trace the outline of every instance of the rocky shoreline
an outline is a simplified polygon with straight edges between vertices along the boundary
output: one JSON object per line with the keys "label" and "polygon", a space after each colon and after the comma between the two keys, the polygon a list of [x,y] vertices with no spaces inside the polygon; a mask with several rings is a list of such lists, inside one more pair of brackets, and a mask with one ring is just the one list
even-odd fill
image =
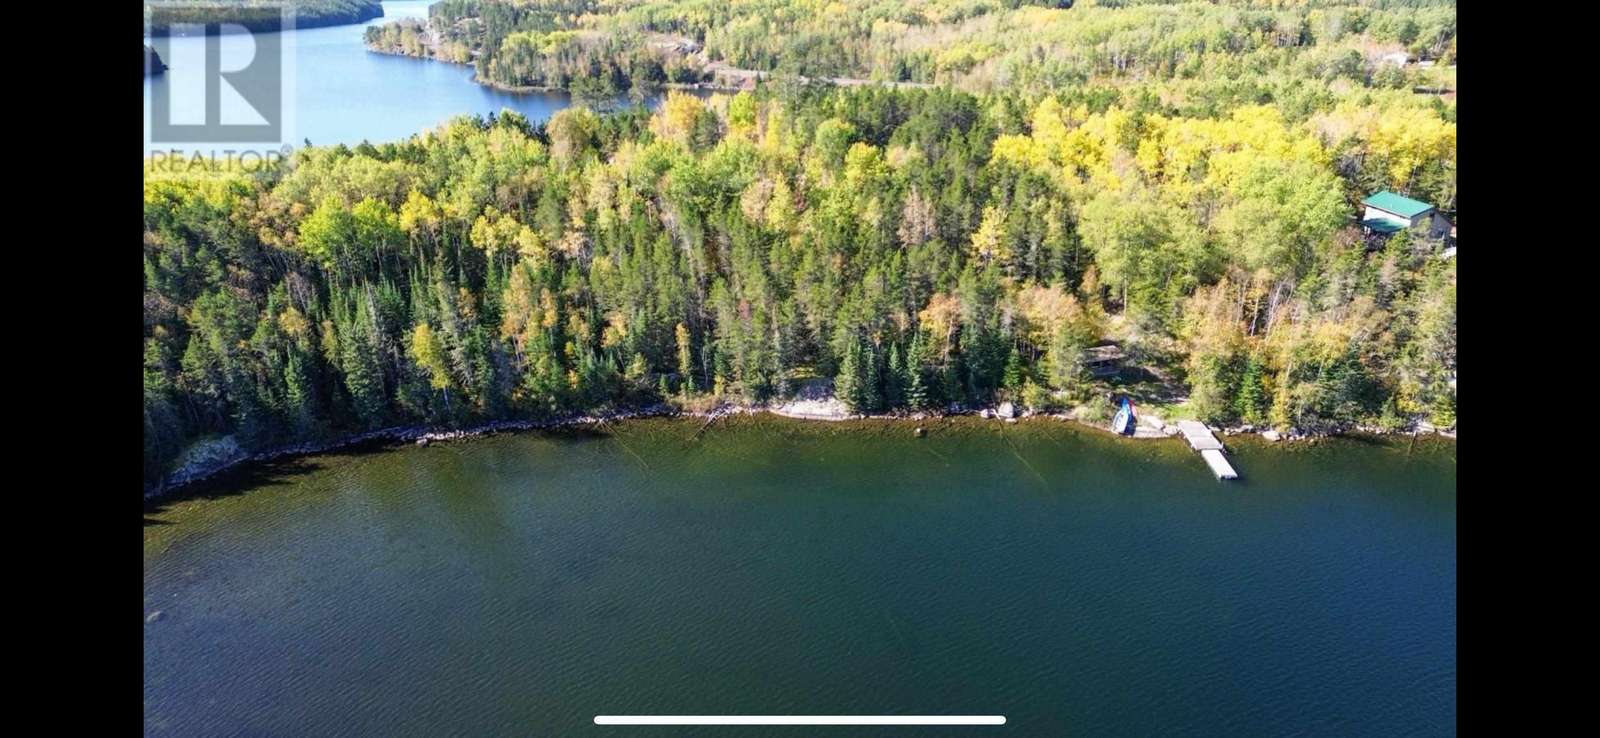
{"label": "rocky shoreline", "polygon": [[[595,426],[622,420],[659,417],[705,418],[701,431],[719,419],[730,416],[767,414],[800,420],[832,422],[859,420],[919,421],[969,415],[1013,424],[1026,420],[1051,420],[1074,423],[1115,435],[1105,424],[1085,421],[1070,413],[1038,413],[1009,404],[973,409],[953,405],[942,412],[899,414],[852,414],[841,412],[809,412],[810,408],[793,408],[794,402],[776,406],[753,406],[724,404],[706,411],[683,410],[664,403],[651,406],[596,414],[578,414],[543,420],[502,420],[461,429],[443,430],[426,426],[396,426],[323,441],[308,442],[252,453],[245,452],[229,437],[215,443],[214,451],[184,464],[155,484],[146,485],[143,496],[148,502],[244,465],[333,452],[372,443],[414,443],[423,447],[434,442],[465,439],[499,433]],[[1432,434],[1455,440],[1455,429],[1440,429],[1424,422],[1408,430],[1391,431],[1373,426],[1354,425],[1344,429],[1316,432],[1295,430],[1287,433],[1250,426],[1212,427],[1217,434],[1227,436],[1255,434],[1270,442],[1304,442],[1350,434],[1379,435],[1411,435]],[[1134,440],[1163,439],[1178,436],[1178,428],[1154,416],[1141,416],[1135,435],[1122,437]],[[921,437],[925,430],[919,426],[914,432]]]}
{"label": "rocky shoreline", "polygon": [[399,426],[365,432],[324,441],[315,441],[290,445],[253,453],[246,453],[229,439],[217,444],[224,449],[222,453],[181,465],[157,483],[145,486],[144,495],[145,500],[157,499],[187,486],[201,482],[248,463],[266,462],[337,451],[371,443],[414,443],[424,446],[436,441],[456,440],[499,433],[598,425],[613,421],[647,417],[663,417],[684,414],[667,405],[658,405],[647,408],[621,411],[599,415],[583,414],[545,420],[512,420],[496,421],[463,429],[442,430],[426,426]]}

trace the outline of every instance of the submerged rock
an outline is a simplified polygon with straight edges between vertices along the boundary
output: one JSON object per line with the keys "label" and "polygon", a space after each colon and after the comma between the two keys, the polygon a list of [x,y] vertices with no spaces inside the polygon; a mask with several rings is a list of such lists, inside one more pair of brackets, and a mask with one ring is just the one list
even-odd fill
{"label": "submerged rock", "polygon": [[914,431],[914,436],[920,438],[925,436],[925,429],[922,427],[917,427]]}
{"label": "submerged rock", "polygon": [[424,447],[428,446],[430,442],[427,437],[420,437],[415,441],[415,445]]}

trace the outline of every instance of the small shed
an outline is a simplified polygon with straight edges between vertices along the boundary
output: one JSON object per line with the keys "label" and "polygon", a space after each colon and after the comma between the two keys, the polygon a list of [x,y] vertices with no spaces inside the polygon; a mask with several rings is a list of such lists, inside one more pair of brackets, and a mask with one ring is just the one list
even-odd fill
{"label": "small shed", "polygon": [[1429,238],[1443,238],[1450,230],[1450,224],[1432,205],[1388,191],[1381,191],[1362,201],[1365,209],[1361,222],[1364,233],[1370,236],[1388,236],[1405,229],[1421,229]]}
{"label": "small shed", "polygon": [[1120,346],[1113,344],[1090,347],[1084,351],[1082,357],[1085,366],[1092,376],[1099,378],[1114,376],[1118,374],[1126,357],[1125,353]]}

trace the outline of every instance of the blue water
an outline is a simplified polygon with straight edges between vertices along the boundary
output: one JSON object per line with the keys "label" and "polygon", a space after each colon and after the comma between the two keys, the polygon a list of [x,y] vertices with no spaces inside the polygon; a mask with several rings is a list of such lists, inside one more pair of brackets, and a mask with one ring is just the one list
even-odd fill
{"label": "blue water", "polygon": [[[1128,440],[1054,421],[934,423],[917,439],[910,423],[841,425],[777,419],[728,419],[704,430],[699,420],[639,421],[595,433],[525,434],[311,459],[257,468],[184,500],[146,509],[144,576],[144,632],[144,718],[148,735],[851,736],[1444,736],[1456,733],[1456,482],[1454,442],[1341,440],[1309,447],[1230,438],[1230,457],[1244,478],[1219,484],[1181,440]],[[1004,728],[683,729],[594,726],[595,714],[888,714],[1005,714]]]}
{"label": "blue water", "polygon": [[[538,122],[570,104],[567,93],[506,93],[473,83],[471,67],[369,52],[362,41],[366,25],[344,25],[279,33],[289,71],[284,80],[284,131],[276,146],[243,141],[238,148],[276,149],[284,143],[300,148],[308,138],[313,145],[349,144],[399,140],[460,114],[488,114],[511,108]],[[170,69],[163,75],[144,78],[144,131],[146,151],[171,149],[221,151],[226,145],[152,141],[151,111],[152,93],[164,87],[171,96],[173,123],[204,122],[204,37],[191,36],[144,40],[157,49]],[[222,68],[228,70],[245,67],[254,55],[255,41],[250,34],[221,36]],[[223,86],[221,109],[224,123],[260,123],[244,100]],[[407,17],[426,18],[428,1],[383,2],[386,16],[366,24],[380,24]]]}

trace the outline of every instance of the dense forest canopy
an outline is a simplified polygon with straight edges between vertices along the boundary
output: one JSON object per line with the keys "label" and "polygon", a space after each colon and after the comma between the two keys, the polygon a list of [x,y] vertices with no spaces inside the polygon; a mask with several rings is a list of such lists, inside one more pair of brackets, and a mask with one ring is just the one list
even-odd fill
{"label": "dense forest canopy", "polygon": [[[1455,421],[1455,259],[1440,258],[1444,244],[1409,231],[1374,243],[1355,225],[1361,199],[1384,188],[1455,211],[1454,101],[1379,84],[1365,72],[1327,78],[1318,66],[1226,40],[1207,46],[1190,76],[1141,72],[1133,83],[914,89],[778,82],[708,100],[673,92],[658,111],[565,109],[540,126],[509,112],[487,119],[459,118],[400,142],[302,149],[280,171],[147,171],[144,196],[146,476],[155,477],[192,439],[228,432],[252,449],[407,423],[464,424],[660,402],[771,401],[812,377],[834,378],[837,395],[857,411],[932,410],[1011,399],[1042,410],[1096,404],[1083,349],[1112,338],[1187,390],[1185,411],[1210,421],[1308,429]],[[1366,13],[1366,35],[1388,14],[1433,14],[1439,3],[1222,3],[1206,13]],[[1151,6],[1047,8],[972,2],[964,18],[1020,12],[1148,13]],[[747,2],[628,4],[630,11],[704,7],[708,18],[730,17]]]}
{"label": "dense forest canopy", "polygon": [[[476,59],[480,78],[491,83],[569,88],[575,83],[617,92],[669,81],[688,81],[715,65],[813,76],[935,83],[973,91],[1079,89],[1088,96],[1132,85],[1189,115],[1216,115],[1215,106],[1277,102],[1299,115],[1367,90],[1452,89],[1456,26],[1454,1],[1226,0],[1219,2],[990,0],[446,0],[431,6],[429,23],[370,30],[368,39],[378,48],[463,62]],[[1436,64],[1430,67],[1383,64],[1382,57],[1396,52]],[[432,53],[418,42],[424,35],[438,42]],[[694,42],[692,53],[669,42],[676,39]]]}

